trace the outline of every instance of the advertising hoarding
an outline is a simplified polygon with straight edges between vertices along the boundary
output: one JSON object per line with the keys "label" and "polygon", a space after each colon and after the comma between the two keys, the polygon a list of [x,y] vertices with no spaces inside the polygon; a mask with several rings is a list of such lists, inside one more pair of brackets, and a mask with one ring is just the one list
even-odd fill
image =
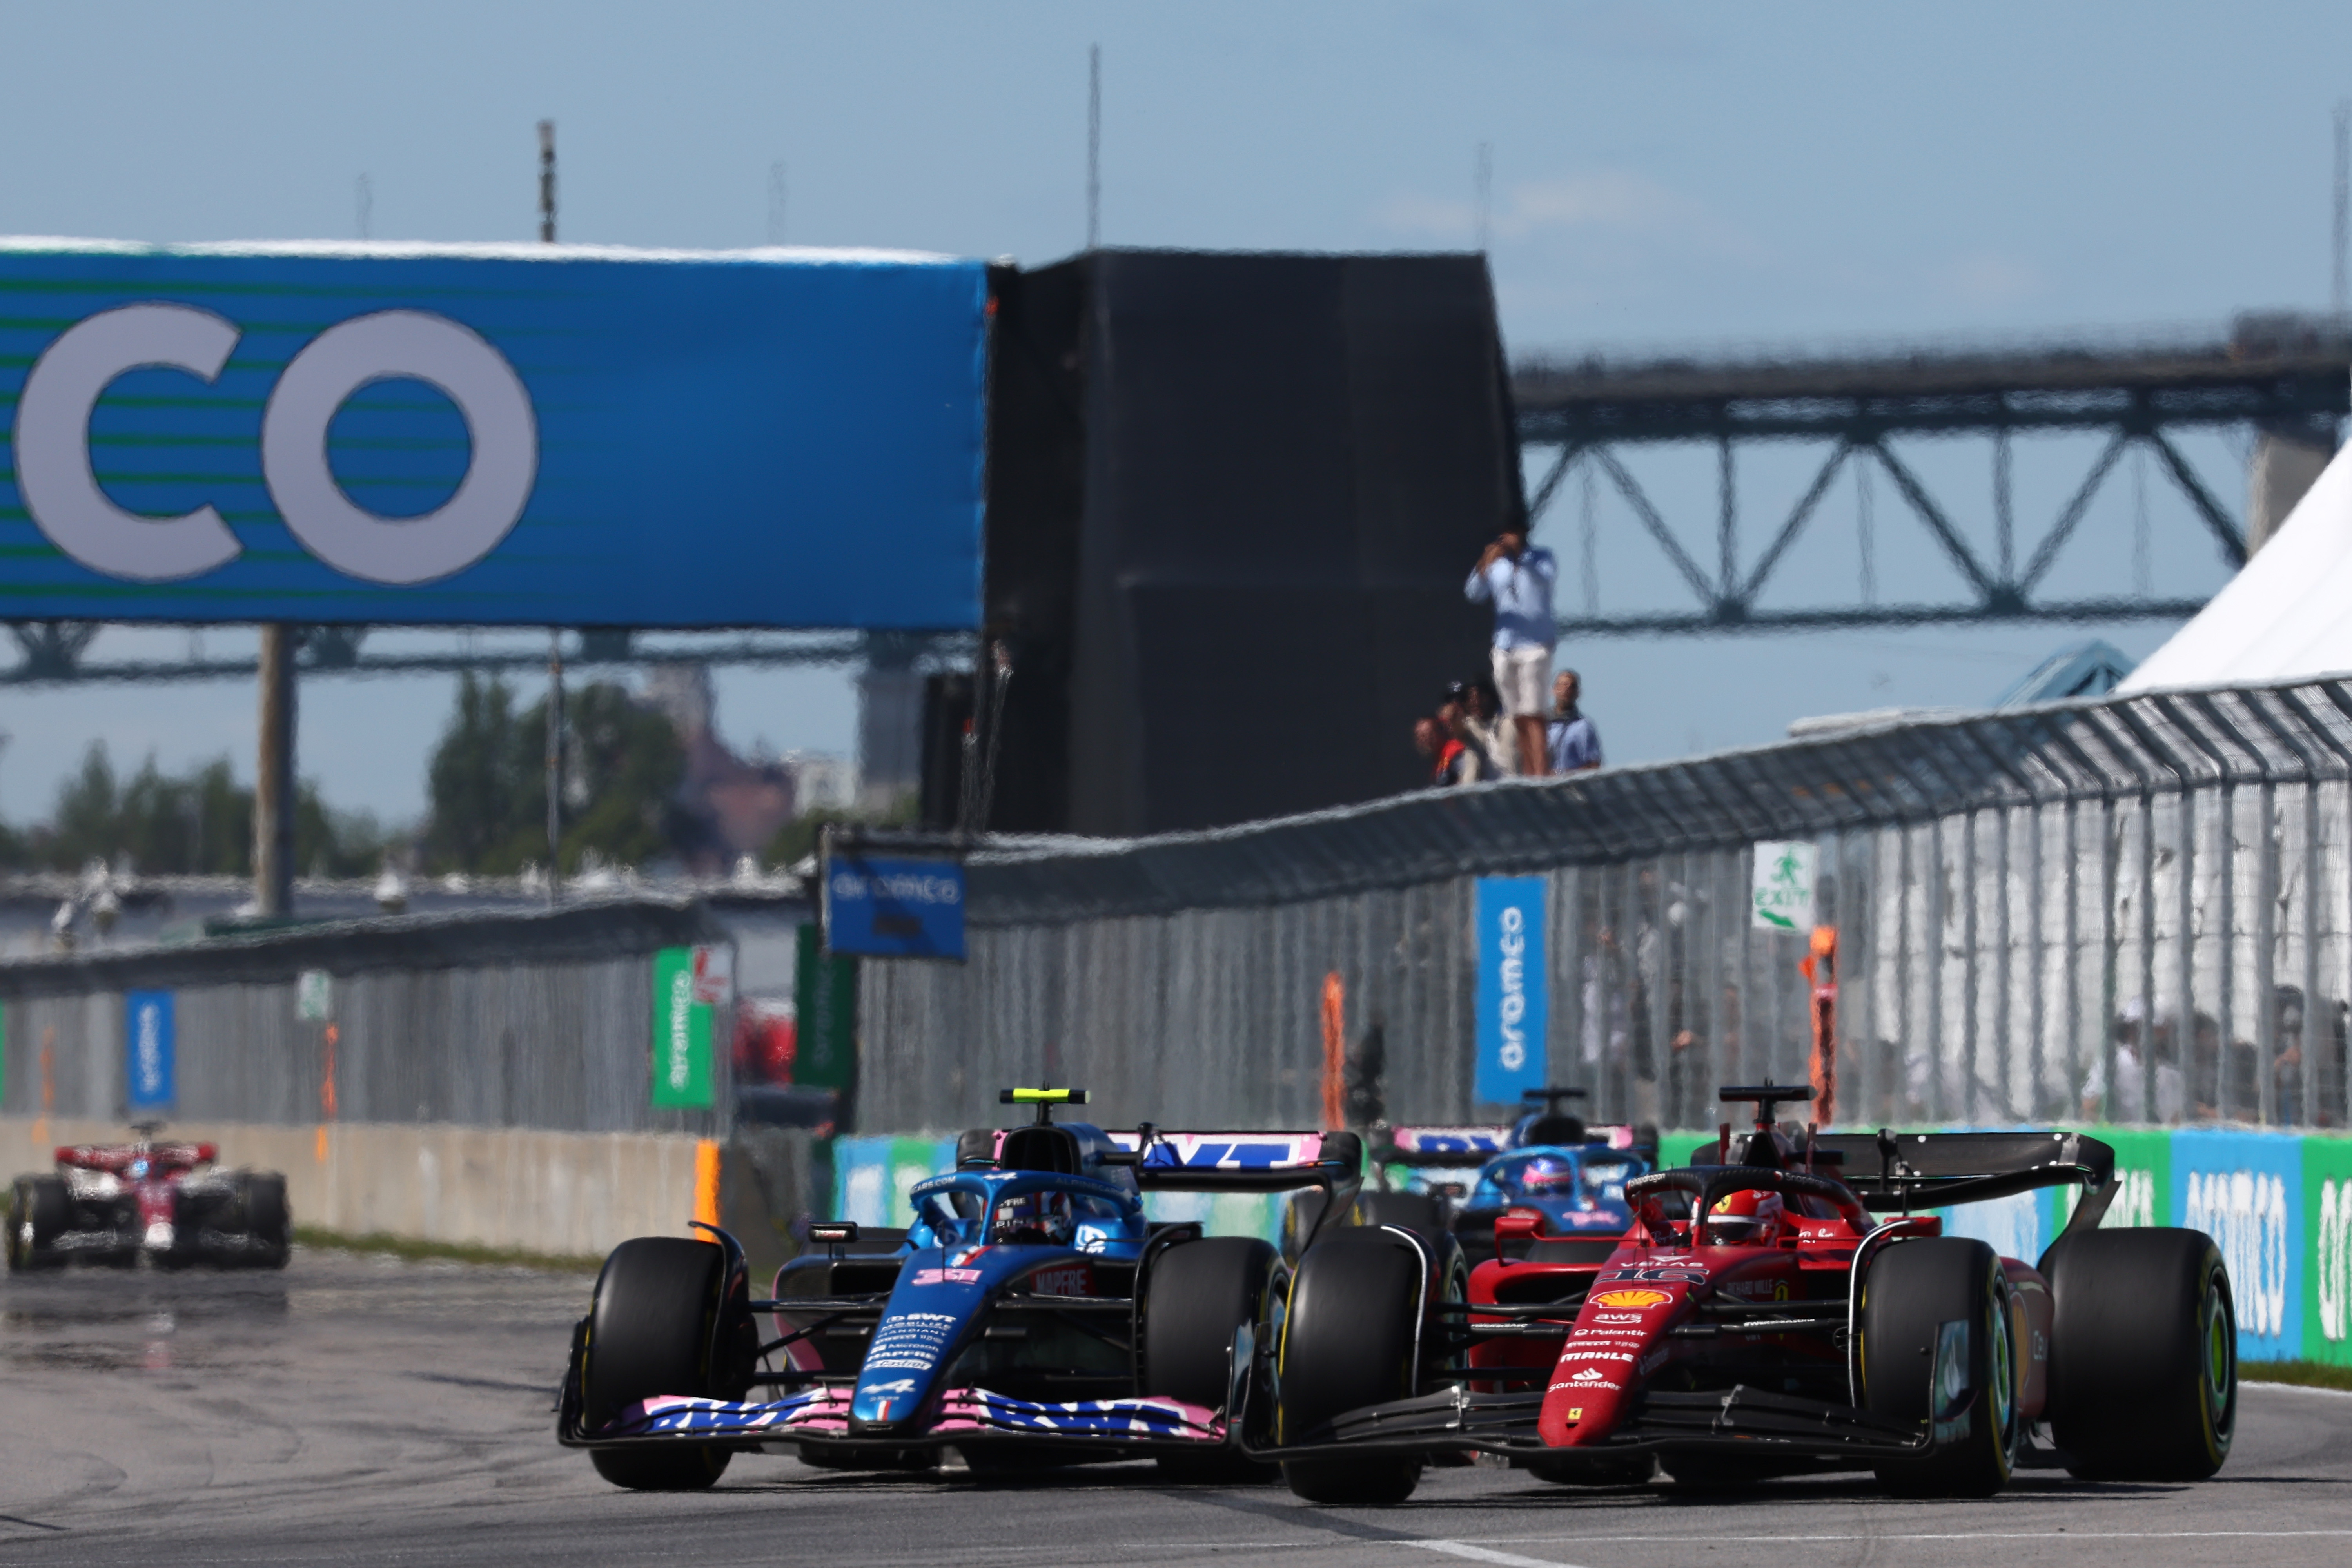
{"label": "advertising hoarding", "polygon": [[0,602],[10,618],[471,625],[950,628],[978,625],[987,283],[982,263],[902,253],[779,251],[680,253],[558,246],[137,246],[20,240],[0,244],[0,399],[10,450],[0,481]]}
{"label": "advertising hoarding", "polygon": [[823,892],[825,946],[833,953],[883,958],[925,958],[961,960],[965,957],[965,877],[963,865],[957,860],[883,856],[836,848],[827,858]]}
{"label": "advertising hoarding", "polygon": [[1479,1103],[1517,1106],[1524,1090],[1544,1087],[1548,1080],[1545,901],[1546,878],[1480,878],[1476,889],[1478,974],[1475,1097]]}
{"label": "advertising hoarding", "polygon": [[171,1110],[176,1100],[174,993],[167,991],[131,991],[125,995],[126,1102],[132,1112]]}

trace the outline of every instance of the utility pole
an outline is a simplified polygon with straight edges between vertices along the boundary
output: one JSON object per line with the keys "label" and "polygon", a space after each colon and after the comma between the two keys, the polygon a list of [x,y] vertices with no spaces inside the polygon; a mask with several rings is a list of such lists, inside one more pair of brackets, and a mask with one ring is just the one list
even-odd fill
{"label": "utility pole", "polygon": [[[550,626],[549,688],[546,708],[546,824],[549,858],[547,892],[548,904],[552,907],[560,900],[564,710],[562,661],[560,627]],[[541,239],[545,244],[556,243],[556,170],[553,121],[542,120],[538,126],[541,151],[540,194]]]}
{"label": "utility pole", "polygon": [[1474,191],[1475,219],[1475,249],[1482,255],[1490,250],[1492,193],[1492,143],[1483,142],[1477,144],[1474,171]]}
{"label": "utility pole", "polygon": [[2341,331],[2352,299],[2347,299],[2347,250],[2352,250],[2352,100],[2340,100],[2335,109],[2334,126],[2333,248],[2331,304],[2336,325]]}
{"label": "utility pole", "polygon": [[1100,193],[1099,163],[1101,116],[1101,51],[1098,44],[1090,45],[1090,68],[1087,141],[1087,208],[1086,248],[1089,251],[1096,249],[1099,242],[1099,202]]}
{"label": "utility pole", "polygon": [[258,752],[254,810],[254,902],[257,913],[268,919],[290,916],[294,851],[297,697],[295,660],[298,640],[293,627],[282,622],[260,626]]}
{"label": "utility pole", "polygon": [[372,237],[373,190],[371,174],[363,172],[357,178],[355,187],[355,200],[359,240],[367,241]]}

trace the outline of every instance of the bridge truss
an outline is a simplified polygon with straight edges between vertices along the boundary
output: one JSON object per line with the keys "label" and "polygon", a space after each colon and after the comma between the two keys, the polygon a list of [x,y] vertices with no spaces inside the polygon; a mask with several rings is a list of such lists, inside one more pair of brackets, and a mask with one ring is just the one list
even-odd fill
{"label": "bridge truss", "polygon": [[[2141,588],[2061,600],[2043,592],[2051,568],[2122,459],[2144,450],[2205,526],[2221,558],[2233,570],[2246,560],[2245,531],[2182,454],[2173,437],[2185,430],[2235,426],[2332,451],[2337,422],[2352,406],[2352,342],[2340,331],[2250,331],[2243,320],[2231,341],[2101,352],[2075,349],[1903,354],[1742,363],[1529,362],[1514,368],[1513,386],[1520,446],[1545,458],[1528,501],[1530,523],[1540,520],[1575,474],[1614,489],[1690,594],[1690,606],[1643,614],[1562,616],[1562,633],[1581,636],[2011,622],[2068,622],[2188,616],[2204,601],[2155,595]],[[1760,598],[1841,474],[1852,467],[1885,479],[1955,571],[1965,595],[1948,602],[1849,603],[1799,609],[1763,608]],[[1694,556],[1619,454],[1624,447],[1668,443],[1713,445],[1717,467],[1715,561]],[[1949,504],[1888,443],[1895,436],[1983,437],[1992,443],[1992,548],[1970,543]],[[1743,538],[1735,452],[1754,442],[1826,441],[1828,455],[1751,560]],[[2042,525],[2021,533],[2011,490],[2011,439],[2021,433],[2103,432],[2106,438],[2069,497]]]}

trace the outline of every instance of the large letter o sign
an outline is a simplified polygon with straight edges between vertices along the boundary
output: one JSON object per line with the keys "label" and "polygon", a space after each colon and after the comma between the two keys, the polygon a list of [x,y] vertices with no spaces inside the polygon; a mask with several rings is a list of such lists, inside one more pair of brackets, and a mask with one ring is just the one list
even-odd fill
{"label": "large letter o sign", "polygon": [[[346,574],[391,585],[423,583],[458,572],[488,553],[520,519],[536,480],[536,420],[527,390],[505,358],[481,336],[447,318],[421,311],[392,310],[354,318],[322,331],[290,361],[268,400],[262,428],[261,464],[272,499],[291,531],[311,552]],[[385,518],[352,504],[334,478],[327,453],[328,426],[343,403],[371,382],[416,379],[436,386],[457,406],[470,433],[471,459],[464,480],[442,508],[415,518]]]}

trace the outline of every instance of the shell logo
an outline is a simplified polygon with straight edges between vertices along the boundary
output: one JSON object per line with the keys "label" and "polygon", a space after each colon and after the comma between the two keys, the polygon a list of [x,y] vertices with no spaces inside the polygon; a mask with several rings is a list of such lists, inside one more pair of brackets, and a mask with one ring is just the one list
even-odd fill
{"label": "shell logo", "polygon": [[1630,1309],[1644,1309],[1668,1304],[1673,1299],[1667,1292],[1647,1289],[1622,1289],[1611,1291],[1591,1298],[1591,1304],[1605,1308]]}

